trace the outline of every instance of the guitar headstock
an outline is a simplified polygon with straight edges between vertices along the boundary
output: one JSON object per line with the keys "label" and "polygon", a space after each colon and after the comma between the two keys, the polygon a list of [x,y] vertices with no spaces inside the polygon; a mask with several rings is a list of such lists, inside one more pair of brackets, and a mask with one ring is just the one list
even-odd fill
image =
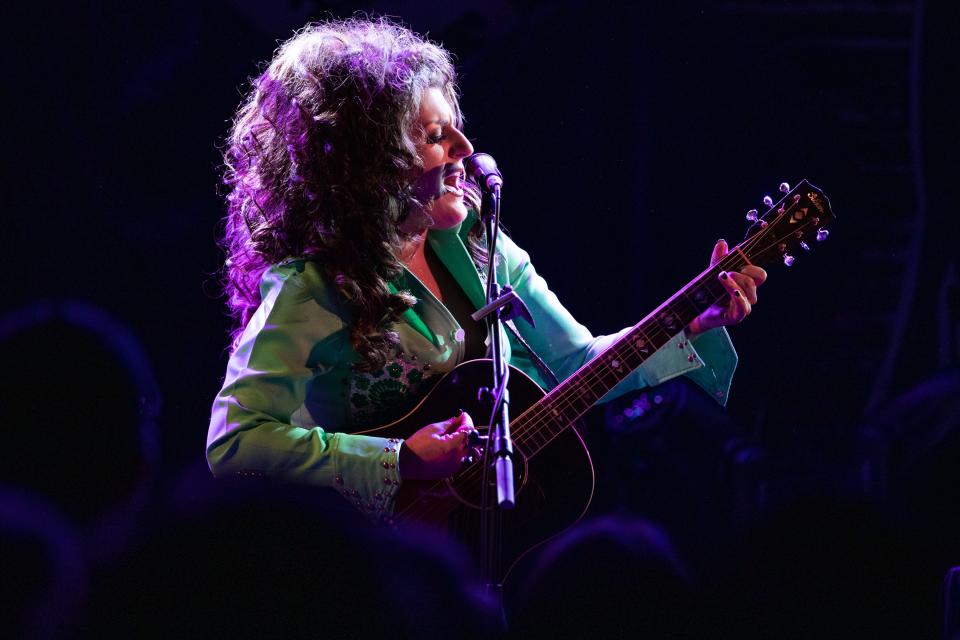
{"label": "guitar headstock", "polygon": [[805,179],[791,189],[786,183],[780,184],[780,191],[786,194],[776,204],[768,195],[764,199],[764,205],[769,209],[761,216],[757,210],[748,211],[747,219],[753,222],[744,239],[737,248],[745,254],[751,263],[761,266],[781,261],[788,266],[792,265],[797,255],[809,251],[813,243],[825,240],[829,234],[828,227],[836,218],[824,193]]}

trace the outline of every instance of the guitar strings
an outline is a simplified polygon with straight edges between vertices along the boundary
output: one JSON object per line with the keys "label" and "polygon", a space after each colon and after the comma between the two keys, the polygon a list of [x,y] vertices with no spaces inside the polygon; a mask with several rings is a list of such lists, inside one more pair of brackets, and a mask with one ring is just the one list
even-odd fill
{"label": "guitar strings", "polygon": [[[529,423],[523,421],[523,417],[534,408],[530,407],[515,419],[516,429],[516,439],[522,438],[528,430],[527,439],[532,439],[532,436],[545,430],[549,431],[548,426],[554,421],[544,412],[540,412],[540,416],[532,416]],[[596,388],[595,383],[599,383],[601,389],[607,387],[602,377],[612,373],[606,368],[601,368],[596,372],[585,374],[583,379],[578,379],[573,383],[579,373],[574,373],[570,378],[547,394],[538,404],[542,402],[556,391],[565,392],[560,388],[571,383],[569,386],[586,386],[592,390]],[[568,421],[556,434],[549,434],[545,441],[536,450],[529,453],[530,456],[534,455],[551,441],[594,404],[590,403],[586,410],[579,413],[572,421]],[[715,265],[708,269],[707,273],[718,271],[717,267],[729,269],[730,265],[735,262],[736,253],[731,252]],[[743,243],[743,249],[753,249],[767,234],[764,230]],[[655,332],[650,332],[652,336],[659,337],[666,334],[665,344],[673,336],[655,324]],[[572,407],[578,401],[582,401],[582,396],[573,396],[566,404],[565,410]],[[628,340],[623,343],[637,356],[638,351],[634,344]],[[619,347],[616,343],[594,359],[606,357],[607,353]],[[803,222],[792,234],[809,226],[810,222]],[[621,381],[613,374],[615,382],[614,386]],[[728,256],[732,257],[730,261],[725,260]],[[779,243],[775,241],[768,246]],[[641,333],[644,337],[649,338],[646,334]],[[721,266],[727,262],[727,267]],[[790,210],[785,207],[785,212]],[[791,208],[795,205],[791,203]]]}
{"label": "guitar strings", "polygon": [[[515,440],[529,440],[546,429],[549,424],[553,421],[542,412],[531,417],[529,422],[524,422],[524,417],[532,411],[534,407],[530,407],[514,419]],[[601,376],[611,373],[603,369],[596,372],[585,372],[579,380],[577,371],[572,376],[545,395],[537,404],[541,403],[552,395],[566,385],[579,387],[586,386],[593,391],[595,383],[599,383],[602,389],[606,384]],[[446,506],[441,502],[425,503],[419,498],[398,513],[396,517],[402,517],[419,508],[421,514],[426,515],[433,511],[446,510]],[[474,484],[479,469],[475,466],[465,470],[462,474],[451,479],[454,491],[461,495],[465,484]],[[730,252],[716,264],[706,270],[706,274],[723,269],[729,270],[740,256],[735,252]],[[564,412],[577,402],[583,400],[581,396],[561,396],[557,402],[557,410]],[[528,457],[535,455],[568,427],[573,421],[566,423],[556,434],[550,434],[543,444],[528,452]],[[742,248],[750,248],[759,243],[761,238],[766,233],[762,232],[744,242]],[[665,334],[667,342],[673,336],[655,324],[655,330],[651,333],[655,338]],[[639,352],[632,342],[626,341],[626,346],[633,351],[636,356]],[[430,489],[439,489],[447,480],[441,480],[434,484]],[[595,358],[602,358],[617,345],[612,345],[607,349]],[[588,410],[593,403],[589,404],[583,412],[578,412],[577,418]],[[543,417],[538,422],[537,417]]]}
{"label": "guitar strings", "polygon": [[[578,411],[578,415],[533,449],[524,446],[527,441],[532,440],[554,421],[543,412],[538,416],[533,416],[528,423],[524,419],[532,407],[515,418],[513,422],[515,444],[519,445],[528,458],[532,457],[563,432],[568,426],[593,405],[593,403],[584,403],[582,397],[574,395],[561,395],[552,408],[563,414],[578,402],[587,405],[583,411]],[[586,387],[593,391],[599,382],[601,388],[610,388],[600,376],[616,375],[604,369],[596,372],[580,374],[583,379],[579,379],[576,373],[561,384],[576,387]],[[446,510],[446,505],[441,501],[424,502],[421,498],[399,512],[396,517],[403,517],[413,512],[422,517]],[[476,482],[478,473],[482,472],[480,465],[469,468],[449,481],[457,494],[463,495],[465,489]],[[649,336],[666,335],[667,341],[673,336],[661,329],[649,332]],[[447,481],[441,480],[434,484],[427,493],[432,493]],[[628,341],[626,345],[636,356],[640,353],[633,343]],[[539,401],[541,402],[560,389],[559,385]],[[611,348],[595,357],[603,358]],[[544,418],[537,422],[538,417]],[[643,335],[649,339],[648,334]]]}
{"label": "guitar strings", "polygon": [[[588,372],[581,374],[581,380],[576,373],[545,395],[537,404],[539,404],[556,392],[561,394],[554,409],[564,413],[576,403],[584,401],[582,397],[574,395],[567,396],[561,387],[578,387],[587,386],[592,392],[597,382],[603,388],[609,387],[602,377],[612,373],[603,368],[595,372]],[[534,407],[530,407],[514,419],[515,440],[519,445],[521,440],[531,440],[547,428],[552,421],[544,412],[540,413],[541,420],[535,415],[531,417],[530,422],[525,422],[524,418]],[[419,509],[420,513],[425,515],[433,511],[446,510],[446,506],[441,502],[425,503],[419,498],[397,514],[399,518]],[[454,490],[461,495],[465,484],[474,484],[478,471],[477,467],[472,467],[450,480]],[[732,266],[740,256],[734,252],[730,252],[716,264],[707,269],[707,274]],[[568,427],[572,421],[566,424],[555,434],[549,434],[542,444],[527,452],[527,456],[531,457],[541,450]],[[673,336],[655,324],[654,330],[649,334],[656,338],[666,334],[666,342]],[[744,243],[744,248],[758,243],[760,234]],[[625,344],[636,356],[639,352],[632,342],[626,340]],[[617,345],[612,345],[607,349],[595,358],[604,358]],[[588,410],[594,403],[582,403],[588,405],[581,413],[578,409],[577,418]],[[447,480],[443,480],[434,484],[431,489],[440,488]],[[640,332],[648,341],[650,336]]]}
{"label": "guitar strings", "polygon": [[[524,419],[536,406],[558,391],[560,396],[554,409],[564,413],[576,403],[584,401],[582,397],[569,393],[569,399],[562,389],[567,385],[580,387],[585,386],[592,391],[597,387],[611,389],[602,377],[611,373],[616,381],[617,376],[605,368],[594,372],[575,373],[514,419],[514,440],[530,441],[538,434],[548,430],[553,420],[543,412]],[[710,266],[700,277],[722,270],[729,270],[741,256],[737,250],[754,249],[774,227],[770,226],[742,242],[715,264]],[[424,503],[421,496],[395,515],[399,518],[418,510],[425,515],[431,512],[446,508],[442,502]],[[476,465],[449,480],[455,492],[460,494],[467,483],[474,484],[479,470]],[[587,407],[572,420],[566,423],[555,433],[548,435],[544,442],[531,451],[527,451],[527,457],[531,458],[556,438],[596,403],[588,403]],[[654,337],[667,336],[664,345],[673,336],[655,324],[655,330],[649,333]],[[605,357],[609,351],[620,347],[616,342],[583,366],[588,367],[595,359]],[[637,356],[640,352],[632,342],[626,340],[625,345]],[[438,489],[447,482],[445,478],[435,483],[430,489]],[[805,221],[791,235],[811,225]],[[788,213],[797,203],[792,203],[783,209]],[[647,334],[640,332],[645,338],[650,339]],[[772,242],[769,246],[777,245],[778,241]],[[613,386],[619,383],[618,379]]]}
{"label": "guitar strings", "polygon": [[[564,395],[562,387],[579,387],[586,386],[593,391],[598,381],[602,387],[608,386],[600,376],[615,375],[605,369],[581,374],[579,379],[577,372],[543,397],[540,402],[559,391],[559,397],[552,408],[557,411],[564,413],[576,403],[583,401],[582,397],[573,395]],[[525,422],[524,418],[533,407],[514,418],[514,437],[515,443],[522,446],[527,441],[532,440],[546,428],[553,421],[544,412],[539,415],[546,419],[537,420],[538,416],[532,416],[529,422]],[[447,508],[441,501],[425,502],[421,499],[413,503],[398,513],[396,517],[402,517],[418,509],[421,515]],[[477,473],[483,470],[476,467],[471,467],[451,480],[454,490],[461,495],[464,485],[474,483]],[[534,450],[526,449],[527,456],[531,458],[569,426],[565,425],[555,434],[550,434],[548,438],[541,443],[536,444]],[[673,336],[655,325],[654,330],[647,333],[640,333],[648,340],[652,337],[657,338],[665,334],[667,341]],[[626,347],[632,351],[634,356],[641,354],[631,341],[625,341]],[[430,493],[442,486],[447,480],[440,480],[430,488]],[[711,268],[707,271],[719,270],[723,267],[721,262]],[[603,358],[612,347],[595,357]],[[735,263],[735,253],[728,262]],[[588,405],[580,415],[594,403],[583,403]]]}
{"label": "guitar strings", "polygon": [[[530,456],[534,455],[549,443],[571,423],[576,420],[568,421],[555,433],[550,432],[549,425],[556,422],[544,413],[541,406],[540,416],[533,416],[530,422],[524,422],[523,418],[527,411],[516,418],[516,440],[528,440],[533,443],[534,448],[528,452]],[[621,381],[615,373],[607,368],[599,368],[595,373],[584,375],[583,379],[577,379],[575,374],[563,384],[569,387],[579,387],[586,386],[593,391],[599,382],[600,389],[607,391]],[[614,345],[596,358],[603,358],[612,359],[615,355],[610,355],[610,351],[625,346],[637,356],[638,351],[631,341],[624,341],[622,345]],[[578,402],[583,402],[582,396],[572,396],[565,404],[561,402],[555,402],[551,409],[556,411],[559,406],[564,412]],[[764,231],[745,241],[742,248],[751,249],[765,239],[769,232]],[[707,270],[707,274],[735,261],[736,253],[730,253],[731,260],[724,259]],[[659,326],[654,325],[654,331],[649,334],[639,332],[642,337],[649,339],[649,336],[659,337],[666,334]],[[810,226],[810,222],[804,222],[790,235]],[[615,382],[612,386],[607,383],[607,376],[612,376]],[[588,405],[584,411],[578,411],[577,418],[594,403],[582,403]],[[548,435],[538,441],[537,436],[541,436],[545,430]],[[784,207],[787,212],[797,204],[791,203],[789,208]],[[559,388],[556,389],[562,394],[568,390]],[[668,334],[664,343],[673,336]]]}

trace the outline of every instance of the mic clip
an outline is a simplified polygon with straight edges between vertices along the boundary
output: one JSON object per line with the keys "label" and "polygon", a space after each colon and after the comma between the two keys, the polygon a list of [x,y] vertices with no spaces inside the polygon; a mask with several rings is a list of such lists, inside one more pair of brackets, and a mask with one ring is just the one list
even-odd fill
{"label": "mic clip", "polygon": [[535,323],[528,308],[521,298],[516,294],[510,286],[505,286],[502,291],[502,294],[491,302],[470,315],[473,320],[478,322],[490,314],[502,309],[501,320],[506,321],[512,320],[519,317],[525,320],[531,327],[535,327]]}

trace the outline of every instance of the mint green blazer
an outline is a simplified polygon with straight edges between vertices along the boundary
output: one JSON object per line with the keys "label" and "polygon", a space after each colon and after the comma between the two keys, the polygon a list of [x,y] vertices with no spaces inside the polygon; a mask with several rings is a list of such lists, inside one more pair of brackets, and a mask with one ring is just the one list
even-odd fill
{"label": "mint green blazer", "polygon": [[[448,372],[464,359],[463,331],[449,310],[409,271],[396,287],[408,289],[419,301],[394,327],[398,348],[394,357],[380,370],[366,374],[352,369],[358,357],[349,344],[348,329],[350,316],[313,261],[298,258],[274,266],[265,272],[260,283],[261,303],[244,330],[229,360],[223,386],[213,403],[205,453],[214,476],[259,475],[335,489],[373,519],[390,516],[401,481],[396,457],[402,441],[349,433],[399,419],[420,397],[419,389],[432,377]],[[623,333],[595,337],[566,310],[533,267],[528,254],[503,234],[498,241],[498,280],[511,286],[530,308],[536,328],[521,321],[514,327],[562,380],[605,349]],[[607,395],[602,402],[637,388],[655,385],[684,374],[723,405],[738,359],[725,329],[710,330],[688,342],[682,331]],[[484,284],[465,244],[467,222],[459,228],[428,232],[428,243],[477,309],[485,303]],[[504,337],[507,360],[545,387],[549,387],[523,348]]]}

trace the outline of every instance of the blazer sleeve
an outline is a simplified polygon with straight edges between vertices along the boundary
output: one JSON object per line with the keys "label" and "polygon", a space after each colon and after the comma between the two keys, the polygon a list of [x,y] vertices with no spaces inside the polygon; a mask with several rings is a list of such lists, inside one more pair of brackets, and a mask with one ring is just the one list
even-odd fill
{"label": "blazer sleeve", "polygon": [[[324,299],[324,286],[316,269],[304,269],[302,262],[298,267],[274,268],[266,272],[261,284],[262,303],[245,329],[230,358],[224,383],[213,404],[206,446],[206,459],[215,477],[262,476],[336,489],[369,517],[389,517],[400,480],[396,461],[401,440],[337,433],[338,423],[315,427],[302,417],[307,384],[334,384],[333,376],[317,374],[342,370],[351,354],[345,335],[346,322],[331,301]],[[329,416],[345,411],[345,407],[330,407]]]}

